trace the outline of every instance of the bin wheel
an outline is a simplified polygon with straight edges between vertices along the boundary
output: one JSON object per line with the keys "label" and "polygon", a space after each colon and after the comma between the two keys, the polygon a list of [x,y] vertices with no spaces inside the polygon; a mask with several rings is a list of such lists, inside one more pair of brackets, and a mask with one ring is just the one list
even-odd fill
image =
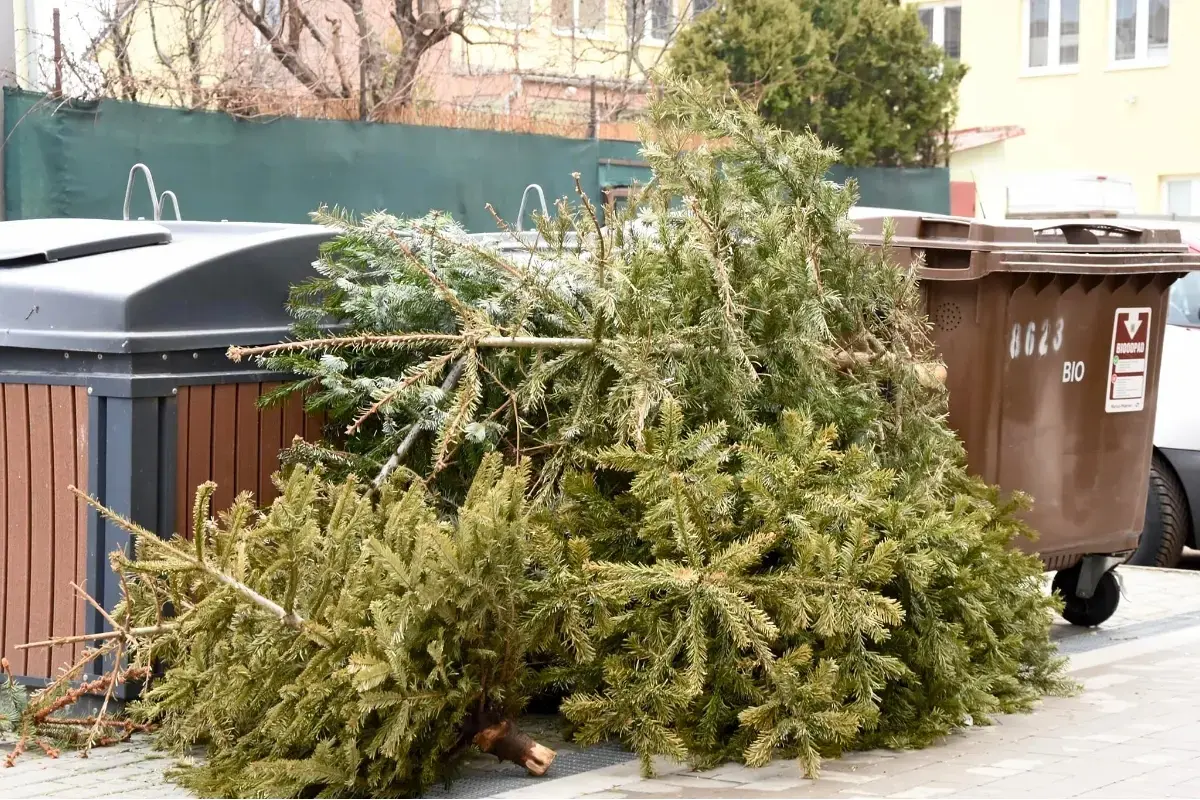
{"label": "bin wheel", "polygon": [[1064,600],[1063,618],[1073,625],[1084,627],[1094,627],[1108,620],[1117,609],[1120,599],[1120,590],[1116,577],[1111,570],[1102,575],[1091,598],[1080,598],[1075,594],[1082,567],[1077,564],[1071,568],[1057,572],[1052,582],[1052,590],[1062,596]]}
{"label": "bin wheel", "polygon": [[1173,470],[1163,457],[1155,451],[1151,465],[1147,505],[1144,528],[1137,549],[1127,562],[1133,565],[1170,568],[1177,566],[1190,533],[1190,514],[1185,492]]}

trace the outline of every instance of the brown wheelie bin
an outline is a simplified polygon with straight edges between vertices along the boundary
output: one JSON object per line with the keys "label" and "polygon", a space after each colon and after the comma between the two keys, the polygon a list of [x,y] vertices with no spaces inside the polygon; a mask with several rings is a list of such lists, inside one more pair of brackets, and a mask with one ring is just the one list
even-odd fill
{"label": "brown wheelie bin", "polygon": [[1053,585],[1066,599],[1065,619],[1089,627],[1110,618],[1119,601],[1119,586],[1112,571],[1136,546],[1144,524],[1161,351],[1169,286],[1184,273],[1200,268],[1200,256],[1189,253],[1176,230],[1148,229],[1122,221],[1056,220],[1048,227],[857,208],[854,215],[862,244],[881,246],[886,218],[893,219],[892,256],[901,267],[922,258],[917,269],[935,344],[947,368],[950,422],[965,443],[970,471],[1007,490],[1022,490],[1034,498],[1027,520],[1041,536],[1023,547],[1037,550],[1048,570],[1057,570]]}

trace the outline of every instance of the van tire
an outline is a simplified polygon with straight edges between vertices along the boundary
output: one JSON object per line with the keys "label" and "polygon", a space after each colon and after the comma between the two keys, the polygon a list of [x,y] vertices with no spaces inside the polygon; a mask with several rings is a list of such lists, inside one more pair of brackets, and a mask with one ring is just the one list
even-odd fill
{"label": "van tire", "polygon": [[1155,451],[1151,463],[1147,504],[1144,528],[1137,549],[1127,562],[1132,565],[1171,568],[1179,564],[1185,544],[1190,538],[1190,511],[1184,490],[1172,468],[1163,456]]}

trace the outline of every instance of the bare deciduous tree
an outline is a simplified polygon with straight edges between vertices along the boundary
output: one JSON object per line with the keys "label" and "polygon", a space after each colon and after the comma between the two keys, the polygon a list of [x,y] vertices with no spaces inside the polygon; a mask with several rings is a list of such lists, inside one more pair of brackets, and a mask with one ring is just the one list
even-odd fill
{"label": "bare deciduous tree", "polygon": [[[216,108],[248,116],[288,114],[383,121],[405,120],[431,107],[472,110],[481,114],[559,118],[585,124],[626,119],[642,105],[652,77],[680,28],[692,19],[692,3],[710,4],[712,0],[89,0],[98,6],[102,27],[90,52],[74,60],[82,68],[103,49],[102,67],[93,78],[94,94],[195,108]],[[131,46],[139,36],[151,46]]]}

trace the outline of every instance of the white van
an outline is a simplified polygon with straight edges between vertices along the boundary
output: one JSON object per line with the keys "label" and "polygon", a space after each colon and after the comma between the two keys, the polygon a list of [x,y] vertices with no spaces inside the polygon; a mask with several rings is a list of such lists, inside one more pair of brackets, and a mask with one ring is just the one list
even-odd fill
{"label": "white van", "polygon": [[1132,181],[1123,177],[1081,172],[1048,172],[1011,176],[1006,187],[1006,216],[1011,219],[1025,219],[1043,217],[1060,217],[1066,214],[1074,215],[1083,210],[1108,216],[1123,216],[1137,213],[1136,195]]}
{"label": "white van", "polygon": [[[1200,447],[1200,279],[1200,273],[1192,273],[1177,281],[1171,289],[1162,351],[1152,465],[1145,527],[1137,550],[1128,561],[1134,565],[1169,567],[1177,565],[1184,546],[1200,549]],[[1167,221],[1136,219],[1137,224],[1177,228],[1193,251],[1200,252],[1200,221]]]}

